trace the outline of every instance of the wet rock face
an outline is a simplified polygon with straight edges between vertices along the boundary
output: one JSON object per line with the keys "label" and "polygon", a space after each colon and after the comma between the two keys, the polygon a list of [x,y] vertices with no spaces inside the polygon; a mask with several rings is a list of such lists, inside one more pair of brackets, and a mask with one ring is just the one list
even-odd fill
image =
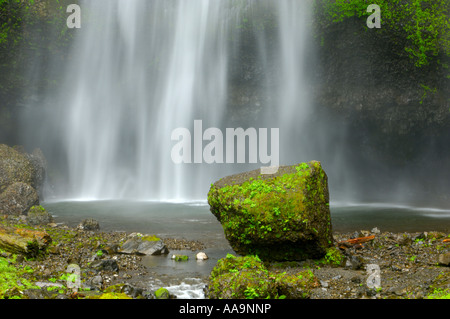
{"label": "wet rock face", "polygon": [[16,215],[27,214],[31,207],[39,204],[39,195],[45,178],[46,164],[45,158],[40,150],[36,150],[31,154],[27,154],[19,147],[13,148],[0,143],[0,213],[7,215]]}
{"label": "wet rock face", "polygon": [[314,161],[293,166],[280,167],[277,173],[272,175],[260,175],[259,170],[226,177],[212,185],[207,198],[212,212],[221,223],[224,229],[225,235],[231,246],[238,254],[245,255],[257,254],[262,260],[304,260],[310,258],[320,258],[326,253],[326,249],[331,246],[333,241],[332,234],[327,177],[319,162]]}
{"label": "wet rock face", "polygon": [[33,187],[28,184],[21,182],[17,182],[9,186],[8,186],[4,192],[0,194],[0,214],[11,215],[19,215],[26,214],[32,206],[39,205],[39,199],[38,195],[36,191]]}
{"label": "wet rock face", "polygon": [[9,186],[15,183],[23,183],[27,184],[31,186],[33,184],[34,176],[34,170],[33,166],[29,160],[28,160],[27,156],[8,146],[0,143],[0,192],[4,192]]}

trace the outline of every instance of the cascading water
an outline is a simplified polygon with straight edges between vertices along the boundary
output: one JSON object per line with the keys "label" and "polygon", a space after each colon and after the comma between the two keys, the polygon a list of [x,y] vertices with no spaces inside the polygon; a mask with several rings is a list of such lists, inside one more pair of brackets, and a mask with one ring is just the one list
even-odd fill
{"label": "cascading water", "polygon": [[[228,127],[280,128],[280,164],[309,160],[298,136],[309,109],[308,97],[305,93],[302,70],[309,9],[308,1],[284,0],[280,1],[258,0],[235,1],[129,0],[81,1],[82,28],[77,30],[70,61],[60,70],[66,74],[57,97],[47,97],[55,107],[51,108],[43,138],[56,149],[59,161],[67,161],[66,193],[58,196],[81,199],[144,199],[167,200],[205,199],[210,183],[230,173],[259,168],[264,165],[202,164],[174,164],[171,158],[171,134],[174,129],[181,127],[193,130],[194,120],[203,120],[203,128],[214,127],[224,130]],[[293,156],[290,142],[297,141],[296,149],[305,157]],[[249,110],[250,114],[240,115],[243,110]],[[257,102],[248,96],[257,95]]]}

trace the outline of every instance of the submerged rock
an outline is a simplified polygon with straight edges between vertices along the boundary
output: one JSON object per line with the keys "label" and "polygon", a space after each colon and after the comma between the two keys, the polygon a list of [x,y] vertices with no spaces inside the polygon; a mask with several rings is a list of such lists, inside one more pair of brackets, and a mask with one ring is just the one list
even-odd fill
{"label": "submerged rock", "polygon": [[332,246],[333,241],[329,203],[329,197],[327,177],[319,162],[313,161],[297,165],[280,167],[277,173],[272,175],[261,175],[259,170],[238,174],[224,178],[213,184],[208,194],[208,200],[211,211],[222,224],[226,237],[234,251],[241,255],[256,254],[263,260],[300,260],[322,258],[326,253],[326,249]]}
{"label": "submerged rock", "polygon": [[94,219],[90,218],[82,221],[82,222],[76,227],[81,230],[92,231],[100,230],[100,226],[98,221]]}

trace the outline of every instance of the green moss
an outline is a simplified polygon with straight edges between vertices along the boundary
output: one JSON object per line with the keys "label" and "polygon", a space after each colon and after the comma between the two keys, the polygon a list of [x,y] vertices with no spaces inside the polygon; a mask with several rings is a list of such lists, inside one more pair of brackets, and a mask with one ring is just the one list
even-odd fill
{"label": "green moss", "polygon": [[450,299],[450,289],[436,289],[425,298],[427,299]]}
{"label": "green moss", "polygon": [[338,248],[334,247],[331,247],[327,249],[327,253],[326,254],[320,261],[322,263],[336,266],[340,266],[344,262],[345,258]]}
{"label": "green moss", "polygon": [[254,256],[236,257],[229,254],[226,258],[220,259],[210,274],[208,296],[212,299],[256,299],[277,298],[278,294],[274,278],[271,278],[268,271],[258,257]]}
{"label": "green moss", "polygon": [[105,293],[121,293],[124,285],[123,283],[120,284],[112,285],[108,287],[105,289]]}
{"label": "green moss", "polygon": [[113,292],[109,293],[105,293],[99,296],[98,299],[132,299],[132,298],[124,293],[120,293]]}
{"label": "green moss", "polygon": [[6,259],[0,256],[0,299],[19,298],[21,297],[21,292],[26,289],[35,288],[39,287],[34,286],[30,281],[24,278],[24,274],[32,272],[29,268],[16,268],[14,264],[16,256],[15,254],[11,259]]}
{"label": "green moss", "polygon": [[[306,251],[301,243],[314,242],[318,237],[325,238],[320,244],[325,247],[332,243],[331,228],[331,221],[329,215],[327,178],[318,161],[280,169],[281,173],[270,177],[259,175],[237,183],[222,181],[217,184],[213,184],[208,194],[208,200],[212,212],[222,224],[226,236],[235,251],[242,255],[255,254],[266,260],[268,250],[272,258],[279,260],[303,259],[308,257],[311,251]],[[269,246],[275,243],[286,243],[286,245],[277,245],[275,249]],[[316,254],[324,254],[324,248],[318,248]],[[327,220],[323,221],[322,216],[327,216]]]}
{"label": "green moss", "polygon": [[[428,64],[432,58],[440,55],[450,57],[450,29],[448,19],[449,9],[448,0],[380,0],[375,3],[380,6],[382,26],[377,32],[391,34],[392,41],[397,41],[404,45],[404,51],[411,59],[418,68]],[[374,2],[368,0],[364,1],[358,0],[344,0],[326,1],[318,0],[316,2],[318,15],[323,16],[322,12],[326,13],[323,15],[332,23],[338,23],[347,19],[355,17],[365,19],[373,12],[367,12],[367,7]]]}
{"label": "green moss", "polygon": [[158,241],[161,239],[159,238],[154,235],[146,235],[148,236],[143,236],[141,239],[144,241]]}
{"label": "green moss", "polygon": [[292,274],[288,274],[285,272],[275,275],[278,290],[280,295],[284,296],[288,299],[306,299],[310,298],[311,293],[312,289],[318,286],[318,281],[317,279],[311,270],[305,270]]}
{"label": "green moss", "polygon": [[227,257],[219,260],[210,275],[208,287],[208,294],[210,298],[215,299],[278,299],[287,298],[300,299],[309,298],[311,289],[317,286],[317,280],[313,273],[309,270],[305,270],[294,274],[289,274],[269,271],[261,260],[256,256],[250,256],[236,257],[232,255],[227,255]]}
{"label": "green moss", "polygon": [[168,299],[170,298],[170,294],[169,291],[165,288],[162,287],[155,291],[155,295],[156,299]]}

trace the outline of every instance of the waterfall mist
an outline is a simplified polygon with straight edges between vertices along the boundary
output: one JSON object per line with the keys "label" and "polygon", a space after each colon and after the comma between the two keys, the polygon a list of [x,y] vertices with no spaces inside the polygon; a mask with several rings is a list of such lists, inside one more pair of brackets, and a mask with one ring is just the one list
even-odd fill
{"label": "waterfall mist", "polygon": [[[428,170],[427,156],[389,168],[376,151],[383,145],[383,141],[371,145],[372,153],[360,149],[368,144],[366,137],[371,135],[370,128],[365,132],[354,128],[340,117],[317,106],[313,93],[327,88],[312,82],[318,72],[317,49],[313,44],[311,27],[312,5],[310,1],[279,0],[195,0],[191,1],[175,0],[97,0],[79,2],[82,9],[82,27],[74,32],[75,37],[68,57],[63,64],[54,62],[52,66],[54,77],[61,79],[57,90],[42,93],[43,98],[25,110],[22,124],[23,144],[41,147],[49,161],[49,189],[46,198],[74,199],[205,200],[211,183],[227,175],[261,167],[262,163],[252,164],[173,164],[171,151],[175,143],[171,138],[172,131],[181,127],[194,132],[194,120],[202,120],[203,129],[214,127],[225,132],[226,128],[279,128],[280,166],[319,159],[329,177],[331,199],[341,201],[399,201],[417,198],[414,191],[422,192],[425,186],[420,182],[430,177],[438,181],[440,172]],[[435,151],[439,146],[430,151],[433,157],[440,157]],[[441,181],[442,188],[448,188],[448,181]]]}
{"label": "waterfall mist", "polygon": [[[302,65],[310,10],[307,2],[291,1],[182,1],[107,0],[81,2],[83,17],[82,28],[76,31],[70,59],[65,65],[55,66],[55,72],[63,72],[64,76],[59,91],[46,95],[46,110],[39,136],[50,161],[58,163],[64,176],[58,176],[60,184],[56,184],[55,197],[87,199],[145,199],[168,200],[204,199],[211,183],[228,174],[261,167],[256,164],[174,164],[170,156],[174,143],[171,139],[171,132],[178,127],[193,129],[194,120],[202,120],[204,128],[215,127],[224,131],[228,128],[280,128],[280,155],[282,163],[311,159],[292,158],[290,143],[300,141],[295,135],[306,119],[310,105],[303,83]],[[244,92],[239,92],[239,79],[246,88]],[[238,62],[246,59],[245,55],[250,55],[245,66]],[[272,30],[266,25],[274,25]]]}

